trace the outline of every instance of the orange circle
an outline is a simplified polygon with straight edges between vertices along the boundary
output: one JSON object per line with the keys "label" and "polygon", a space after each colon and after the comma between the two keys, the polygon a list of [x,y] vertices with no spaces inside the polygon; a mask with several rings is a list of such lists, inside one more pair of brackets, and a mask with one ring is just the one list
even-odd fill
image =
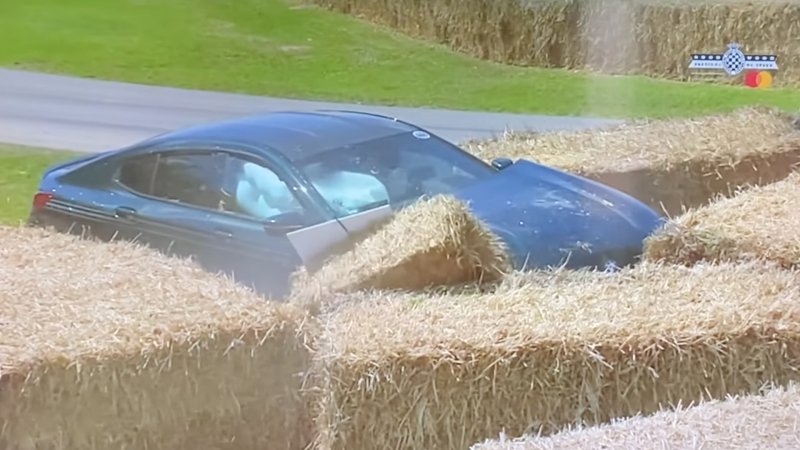
{"label": "orange circle", "polygon": [[773,78],[771,74],[767,71],[762,71],[757,74],[756,80],[756,84],[758,88],[769,88],[772,84]]}

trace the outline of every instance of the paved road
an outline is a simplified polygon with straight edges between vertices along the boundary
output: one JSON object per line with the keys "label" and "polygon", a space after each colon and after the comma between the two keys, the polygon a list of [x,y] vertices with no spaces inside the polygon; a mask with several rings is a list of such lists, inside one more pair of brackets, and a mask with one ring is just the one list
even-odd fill
{"label": "paved road", "polygon": [[558,117],[375,106],[294,100],[140,85],[0,69],[0,141],[48,148],[97,151],[118,147],[176,128],[225,118],[279,110],[308,110],[330,108],[354,109],[385,114],[415,123],[454,142],[497,135],[506,129],[542,131],[560,129],[576,129],[609,125],[618,121],[601,119]]}

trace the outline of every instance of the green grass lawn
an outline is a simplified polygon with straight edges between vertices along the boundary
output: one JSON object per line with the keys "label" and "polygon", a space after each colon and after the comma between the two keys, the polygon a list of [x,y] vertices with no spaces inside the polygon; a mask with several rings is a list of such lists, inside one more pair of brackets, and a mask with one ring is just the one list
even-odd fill
{"label": "green grass lawn", "polygon": [[559,70],[543,70],[508,67],[466,57],[336,13],[278,0],[5,0],[0,11],[0,65],[92,77],[175,86],[303,98],[551,114],[621,117],[692,115],[733,109],[747,104],[767,104],[789,109],[800,105],[800,90],[754,90],[738,87],[696,85],[634,77],[591,76]]}
{"label": "green grass lawn", "polygon": [[16,225],[25,220],[29,214],[36,188],[42,174],[47,167],[61,161],[76,157],[77,153],[61,151],[54,151],[32,148],[0,144],[0,224],[11,225]]}

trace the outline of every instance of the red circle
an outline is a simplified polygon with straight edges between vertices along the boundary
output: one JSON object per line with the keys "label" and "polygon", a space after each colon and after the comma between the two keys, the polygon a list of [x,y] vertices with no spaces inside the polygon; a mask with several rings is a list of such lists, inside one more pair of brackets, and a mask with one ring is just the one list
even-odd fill
{"label": "red circle", "polygon": [[744,84],[749,87],[758,87],[758,71],[748,71],[745,73],[744,80]]}

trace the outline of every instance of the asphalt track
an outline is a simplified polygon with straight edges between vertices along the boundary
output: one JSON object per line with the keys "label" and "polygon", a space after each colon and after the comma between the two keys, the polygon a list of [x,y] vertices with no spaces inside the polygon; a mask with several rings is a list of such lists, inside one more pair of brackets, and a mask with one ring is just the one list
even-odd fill
{"label": "asphalt track", "polygon": [[281,110],[348,109],[384,114],[414,123],[454,142],[494,136],[507,130],[524,131],[540,131],[594,128],[619,123],[614,120],[572,117],[560,117],[381,106],[296,100],[142,85],[4,69],[0,69],[0,142],[51,148],[94,152],[120,147],[169,130],[216,120]]}

